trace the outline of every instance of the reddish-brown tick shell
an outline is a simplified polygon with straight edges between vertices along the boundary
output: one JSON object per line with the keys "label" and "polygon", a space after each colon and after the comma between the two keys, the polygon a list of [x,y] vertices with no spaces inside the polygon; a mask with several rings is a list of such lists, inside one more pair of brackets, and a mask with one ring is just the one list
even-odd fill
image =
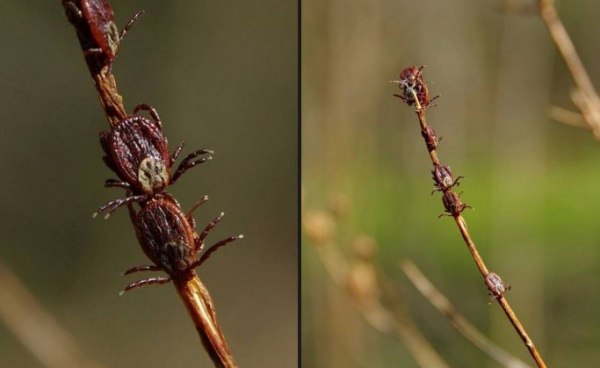
{"label": "reddish-brown tick shell", "polygon": [[486,285],[491,293],[498,298],[503,296],[509,289],[509,287],[506,287],[500,276],[494,273],[490,273],[486,276],[485,281]]}
{"label": "reddish-brown tick shell", "polygon": [[446,191],[442,197],[442,200],[447,213],[455,217],[459,215],[464,210],[465,206],[461,201],[458,195],[451,191]]}
{"label": "reddish-brown tick shell", "polygon": [[90,30],[94,39],[98,45],[107,56],[109,60],[114,60],[118,50],[120,42],[119,32],[115,22],[113,12],[107,0],[81,0],[81,9],[84,17],[90,26]]}
{"label": "reddish-brown tick shell", "polygon": [[452,187],[454,180],[452,172],[448,166],[443,164],[441,165],[437,165],[432,172],[433,178],[436,188],[440,189],[440,190],[444,191]]}
{"label": "reddish-brown tick shell", "polygon": [[[167,139],[158,126],[142,116],[132,116],[121,122],[107,134],[102,143],[105,152],[110,158],[112,169],[116,171],[120,178],[134,186],[137,190],[151,195],[155,192],[160,191],[169,184],[169,175],[172,164],[172,160],[169,152]],[[161,177],[161,182],[150,186],[140,180],[140,172],[142,163],[156,167],[149,168],[158,170],[157,175]]]}
{"label": "reddish-brown tick shell", "polygon": [[404,69],[399,76],[401,82],[400,87],[403,91],[404,96],[406,103],[410,106],[416,103],[411,90],[414,90],[420,105],[424,108],[428,107],[430,102],[429,99],[428,88],[422,78],[422,67],[418,69],[415,65]]}
{"label": "reddish-brown tick shell", "polygon": [[194,232],[192,226],[188,221],[178,205],[167,199],[149,201],[136,215],[135,222],[136,234],[142,248],[151,261],[162,268],[173,278],[179,278],[188,276],[189,266],[195,261]]}

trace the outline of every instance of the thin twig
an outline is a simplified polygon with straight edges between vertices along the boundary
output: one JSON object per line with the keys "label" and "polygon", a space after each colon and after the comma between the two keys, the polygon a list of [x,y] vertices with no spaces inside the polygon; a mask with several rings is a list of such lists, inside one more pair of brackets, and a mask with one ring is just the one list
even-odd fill
{"label": "thin twig", "polygon": [[573,101],[581,111],[585,121],[594,134],[596,138],[600,140],[600,99],[586,70],[565,27],[558,15],[553,1],[549,0],[538,0],[538,3],[540,15],[549,31],[552,38],[563,58],[578,90],[579,97],[572,96]]}
{"label": "thin twig", "polygon": [[[371,327],[386,336],[396,337],[406,348],[421,368],[445,368],[449,367],[416,327],[408,322],[406,318],[401,318],[384,307],[376,296],[377,292],[372,291],[366,292],[370,297],[361,297],[356,293],[349,292],[351,299],[361,315]],[[330,233],[333,225],[330,219],[322,214],[306,214],[302,223],[307,233],[311,232],[310,238],[317,255],[336,286],[343,290],[351,291],[348,286],[352,268],[331,239]],[[315,231],[307,230],[307,227],[319,228]]]}
{"label": "thin twig", "polygon": [[[63,6],[69,22],[75,27],[81,47],[84,53],[84,57],[98,94],[103,109],[112,128],[128,117],[123,103],[123,99],[117,90],[116,81],[112,71],[112,61],[105,53],[88,52],[95,43],[88,24],[75,14],[73,10],[77,8],[77,0],[62,0]],[[216,366],[220,368],[236,368],[235,363],[218,324],[212,301],[207,290],[196,275],[191,280],[184,282],[175,282],[174,284],[197,329],[204,347]],[[138,17],[142,13],[138,13],[134,18]]]}
{"label": "thin twig", "polygon": [[590,128],[586,121],[583,117],[581,113],[576,112],[556,106],[552,105],[547,108],[547,115],[553,119],[564,124],[579,128],[590,129]]}
{"label": "thin twig", "polygon": [[42,366],[48,368],[78,367],[85,368],[103,368],[101,364],[92,360],[85,355],[75,339],[44,309],[18,277],[8,268],[0,262],[0,318],[8,328],[35,357]]}
{"label": "thin twig", "polygon": [[[401,86],[409,96],[400,96],[408,105],[415,104],[415,112],[418,118],[422,133],[431,158],[432,163],[435,169],[441,166],[436,150],[437,144],[432,145],[427,143],[436,140],[431,135],[429,127],[427,123],[425,111],[429,104],[426,85],[421,78],[421,72],[422,68],[409,68],[405,70],[410,72],[411,79],[399,81]],[[448,197],[453,201],[447,204],[444,202],[447,211],[454,219],[465,242],[477,266],[485,281],[490,273],[478,251],[468,231],[466,223],[461,213],[465,206],[460,201],[458,195],[452,191],[452,187],[457,184],[455,181],[452,185],[446,184],[442,191],[444,192],[444,199],[448,193],[453,195]],[[496,296],[496,299],[526,346],[539,368],[545,368],[546,366],[536,347],[502,293]],[[422,95],[417,95],[416,88]],[[425,103],[424,107],[421,102]]]}
{"label": "thin twig", "polygon": [[411,260],[405,260],[400,263],[401,268],[408,278],[417,289],[443,316],[447,318],[452,325],[458,331],[473,344],[501,365],[507,368],[530,368],[527,364],[507,352],[488,338],[474,326],[461,314],[456,309],[452,304],[427,278]]}

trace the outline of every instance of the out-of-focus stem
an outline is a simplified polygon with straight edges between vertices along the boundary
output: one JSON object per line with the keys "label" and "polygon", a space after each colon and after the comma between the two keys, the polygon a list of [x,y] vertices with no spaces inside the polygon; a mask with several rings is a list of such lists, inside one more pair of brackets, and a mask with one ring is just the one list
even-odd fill
{"label": "out-of-focus stem", "polygon": [[10,269],[0,263],[0,318],[8,328],[35,357],[43,367],[50,368],[78,367],[85,368],[102,368],[102,365],[89,359],[83,352],[79,346],[76,339],[69,335],[53,317],[41,306],[28,289]]}
{"label": "out-of-focus stem", "polygon": [[411,260],[405,260],[399,265],[408,278],[417,289],[443,316],[447,318],[454,327],[473,344],[501,365],[507,368],[529,368],[529,366],[517,358],[507,352],[497,345],[478,330],[461,314],[460,314],[452,304],[427,278]]}
{"label": "out-of-focus stem", "polygon": [[581,96],[580,101],[574,100],[575,103],[581,111],[587,124],[594,134],[597,139],[600,139],[600,99],[588,74],[563,23],[558,15],[553,1],[547,0],[539,0],[539,9],[540,15],[549,31],[554,42],[560,52],[575,83]]}
{"label": "out-of-focus stem", "polygon": [[[404,321],[400,321],[376,299],[370,299],[367,301],[360,301],[352,298],[360,313],[367,322],[376,330],[384,335],[397,338],[406,348],[420,367],[425,368],[450,368],[420,332],[417,328]],[[317,244],[314,248],[319,258],[323,264],[326,270],[334,282],[340,289],[347,290],[346,282],[348,274],[350,268],[346,260],[339,250],[332,244]]]}

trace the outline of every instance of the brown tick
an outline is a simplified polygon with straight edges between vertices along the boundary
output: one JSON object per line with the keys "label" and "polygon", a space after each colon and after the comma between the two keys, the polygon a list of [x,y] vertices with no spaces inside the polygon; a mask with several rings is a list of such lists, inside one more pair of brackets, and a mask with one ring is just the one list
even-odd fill
{"label": "brown tick", "polygon": [[460,197],[461,196],[451,191],[446,191],[443,195],[442,200],[445,208],[445,212],[437,217],[442,218],[440,217],[444,216],[458,217],[466,208],[472,209],[472,207],[461,202]]}
{"label": "brown tick", "polygon": [[[191,168],[213,158],[211,156],[198,158],[213,151],[204,149],[195,151],[184,158],[173,174],[171,170],[172,166],[184,147],[184,143],[180,144],[172,154],[169,151],[167,139],[162,130],[162,124],[156,110],[145,104],[140,104],[134,110],[134,114],[121,122],[109,131],[103,131],[100,135],[101,144],[105,154],[103,158],[108,167],[116,173],[121,180],[109,179],[105,182],[105,187],[119,187],[129,190],[134,194],[122,199],[113,200],[102,206],[94,215],[107,211],[106,217],[123,205],[134,202],[143,202],[162,195],[166,187],[176,182],[182,174]],[[154,122],[142,116],[135,115],[140,110],[148,111]]]}
{"label": "brown tick", "polygon": [[452,172],[448,166],[442,164],[436,166],[432,171],[432,175],[434,182],[434,186],[435,188],[432,194],[436,191],[440,191],[444,192],[450,189],[455,186],[459,186],[460,184],[459,180],[465,178],[462,176],[460,176],[455,179],[454,180]]}
{"label": "brown tick", "polygon": [[502,298],[505,293],[511,289],[510,285],[506,286],[502,280],[497,274],[493,273],[489,273],[485,278],[486,285],[493,296],[492,300]]}
{"label": "brown tick", "polygon": [[[110,65],[115,60],[122,41],[133,24],[144,12],[142,11],[137,12],[128,22],[120,33],[115,23],[113,12],[107,0],[63,0],[63,4],[68,10],[70,19],[81,24],[87,24],[90,33],[86,35],[82,35],[88,44],[86,49],[84,50],[86,54],[103,54]],[[80,27],[77,29],[86,29],[86,27]]]}
{"label": "brown tick", "polygon": [[422,70],[424,66],[417,68],[415,65],[404,69],[399,76],[399,80],[391,81],[398,84],[402,91],[402,94],[394,94],[394,96],[399,98],[411,107],[414,103],[416,105],[415,94],[422,109],[430,106],[432,102],[440,96],[438,95],[430,99],[427,86],[422,77]]}
{"label": "brown tick", "polygon": [[205,239],[210,232],[224,216],[223,212],[207,225],[199,236],[195,232],[195,223],[192,217],[193,211],[200,205],[209,199],[205,196],[185,215],[180,207],[174,200],[166,198],[154,199],[148,202],[137,214],[131,204],[128,205],[130,216],[135,228],[138,240],[144,252],[154,264],[138,266],[127,270],[122,274],[126,275],[142,271],[165,271],[169,277],[156,277],[145,279],[129,284],[121,293],[147,285],[184,281],[188,280],[193,277],[195,268],[203,264],[210,256],[214,252],[221,247],[243,237],[243,235],[234,236],[221,240],[209,247],[199,259],[197,255],[203,251]]}
{"label": "brown tick", "polygon": [[435,131],[432,127],[427,127],[426,129],[422,129],[421,134],[424,139],[429,152],[436,150],[439,142],[442,140],[442,137],[438,138]]}

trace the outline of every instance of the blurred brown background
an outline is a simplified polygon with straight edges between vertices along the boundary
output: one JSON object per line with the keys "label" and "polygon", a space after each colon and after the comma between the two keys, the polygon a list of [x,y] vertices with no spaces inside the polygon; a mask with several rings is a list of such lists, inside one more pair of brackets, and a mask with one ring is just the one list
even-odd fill
{"label": "blurred brown background", "polygon": [[[600,263],[598,219],[600,146],[590,132],[553,121],[546,114],[546,108],[552,104],[576,111],[568,96],[573,83],[538,14],[504,14],[500,0],[404,1],[307,0],[302,3],[302,88],[303,181],[307,210],[325,209],[331,196],[341,192],[349,197],[349,213],[343,225],[337,227],[336,245],[349,257],[352,239],[363,233],[373,236],[379,246],[376,263],[394,283],[413,320],[440,355],[451,367],[499,367],[470,344],[417,292],[398,268],[399,259],[411,258],[434,283],[488,337],[529,364],[534,362],[498,306],[488,306],[487,291],[452,220],[435,218],[443,209],[439,194],[432,196],[431,166],[413,110],[391,95],[399,89],[390,83],[404,67],[427,64],[424,73],[431,95],[442,93],[438,107],[428,110],[428,121],[443,138],[438,151],[442,162],[448,164],[456,175],[466,175],[459,190],[465,190],[463,200],[477,209],[464,214],[475,242],[491,270],[500,274],[513,288],[507,297],[550,367],[594,367],[600,360],[600,319],[598,315]],[[346,292],[333,285],[308,240],[304,239],[302,258],[303,361],[310,367],[417,367],[404,346],[375,332],[358,314]],[[558,9],[595,84],[600,87],[600,34],[598,24],[600,9],[595,0],[557,1]]]}
{"label": "blurred brown background", "polygon": [[[186,208],[206,193],[211,200],[196,213],[197,226],[203,226],[222,211],[227,214],[209,239],[213,241],[243,232],[246,238],[220,250],[198,272],[214,298],[221,326],[240,367],[294,367],[297,359],[297,8],[293,1],[160,2],[111,0],[119,28],[140,8],[147,11],[128,34],[113,70],[128,110],[143,101],[157,108],[173,150],[181,140],[187,143],[184,153],[201,147],[215,150],[214,160],[191,171],[170,190]],[[172,286],[148,287],[118,297],[118,291],[139,276],[120,277],[121,270],[148,262],[137,244],[126,210],[119,210],[107,221],[90,217],[100,204],[124,195],[123,191],[102,188],[105,179],[113,176],[102,162],[98,133],[108,127],[79,47],[74,28],[67,22],[60,1],[10,1],[2,1],[0,28],[2,90],[0,100],[3,122],[0,138],[1,198],[0,259],[24,281],[41,303],[72,334],[89,357],[109,367],[175,367],[211,365],[190,320]],[[41,366],[4,325],[0,322],[0,367],[36,367]]]}

